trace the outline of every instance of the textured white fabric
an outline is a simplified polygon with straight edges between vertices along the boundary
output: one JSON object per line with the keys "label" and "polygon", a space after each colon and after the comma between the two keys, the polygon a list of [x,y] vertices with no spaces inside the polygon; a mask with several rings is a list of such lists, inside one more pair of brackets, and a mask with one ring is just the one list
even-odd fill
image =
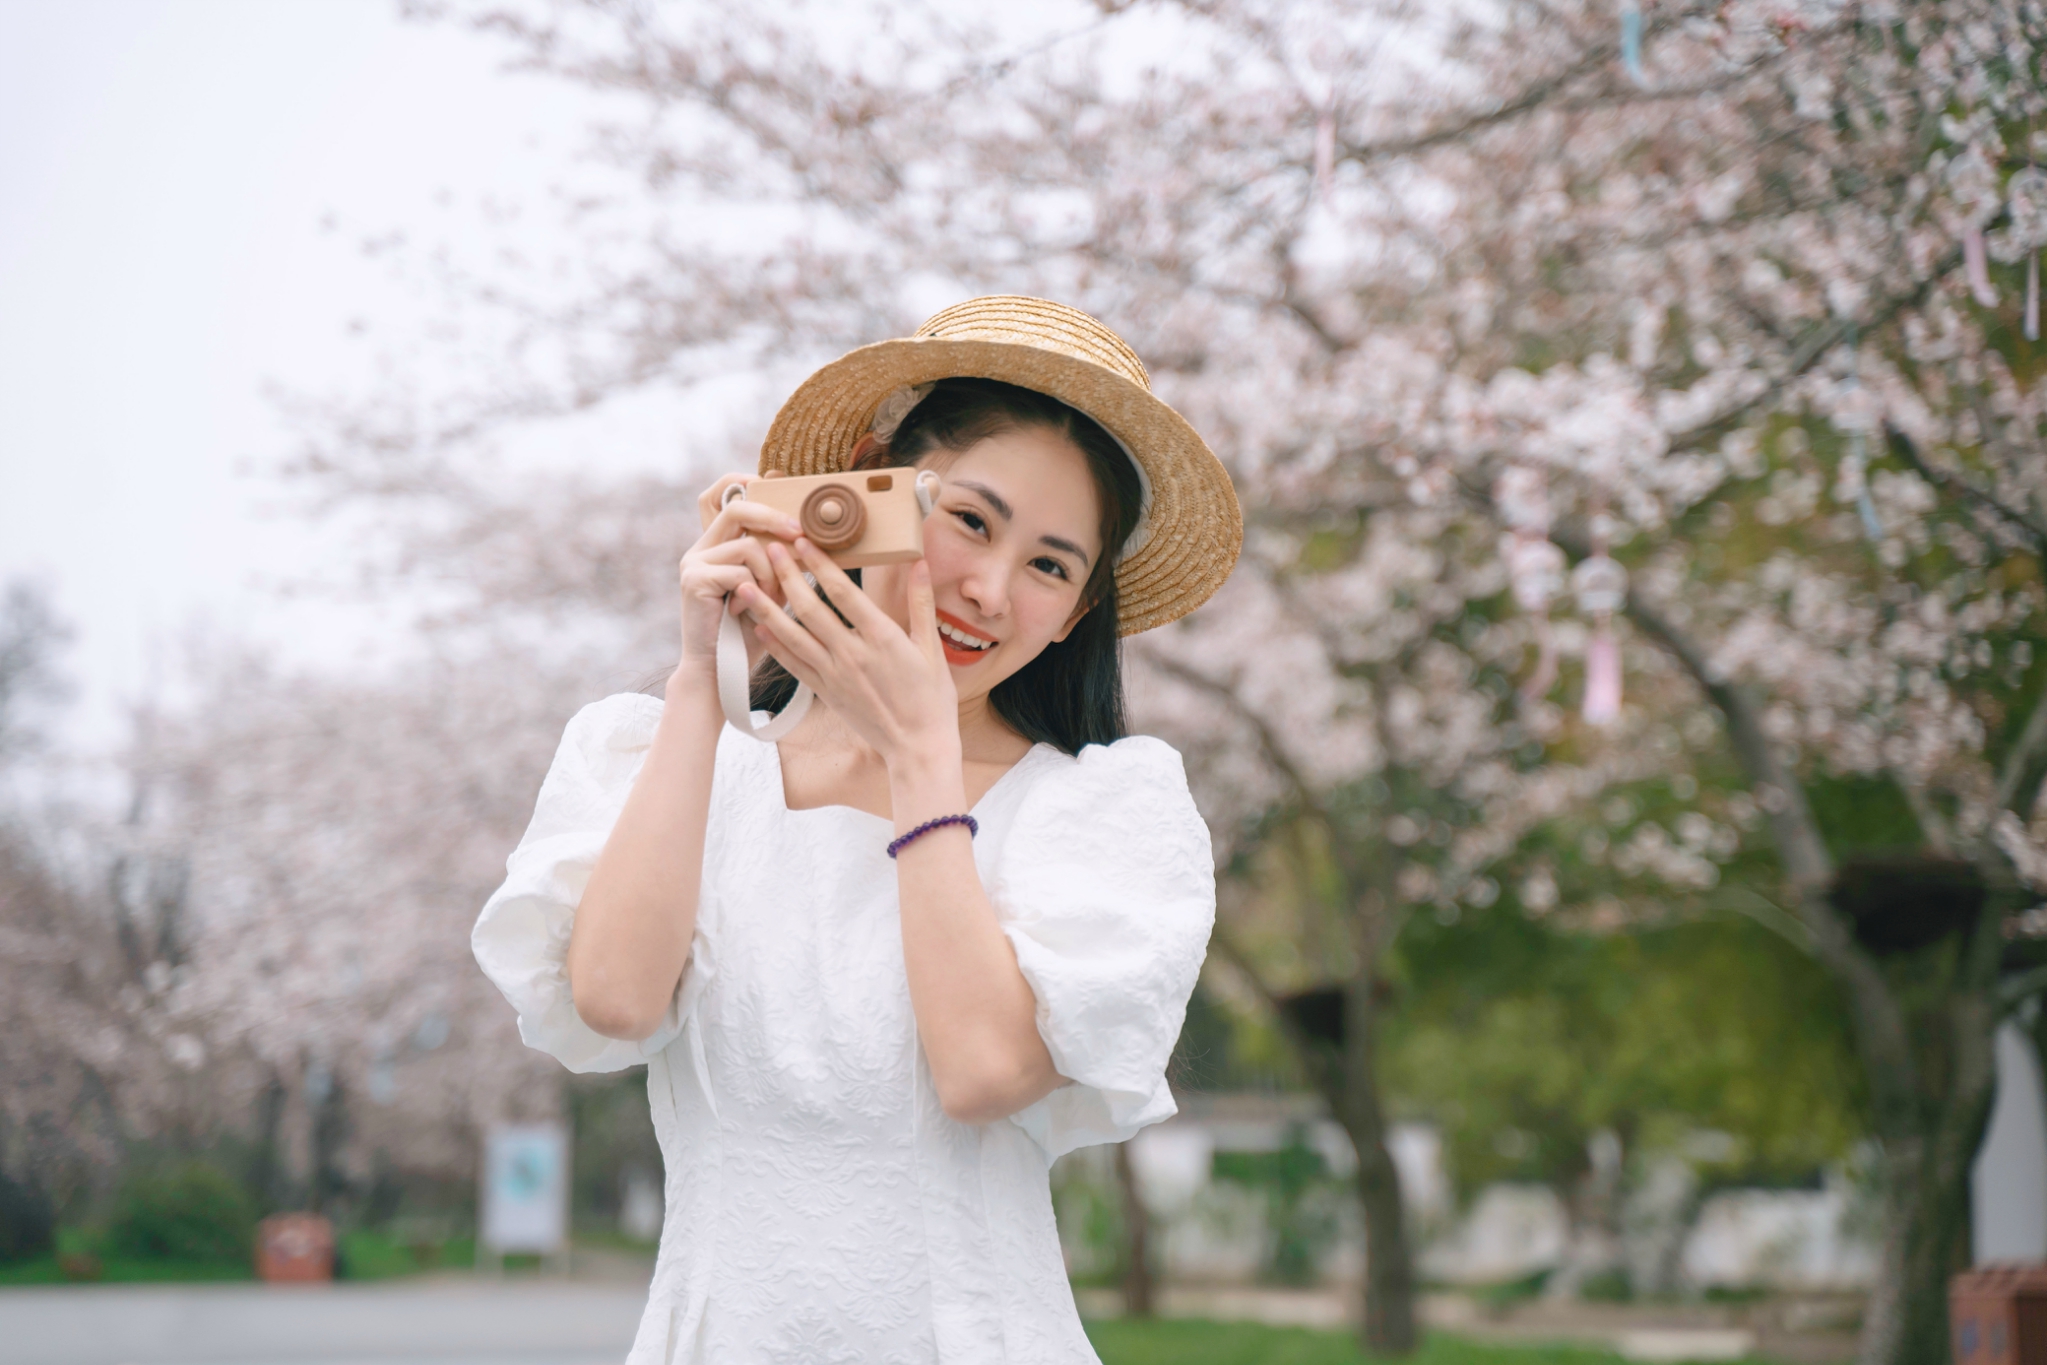
{"label": "textured white fabric", "polygon": [[523,1038],[579,1071],[617,1069],[647,1060],[650,1104],[666,1167],[666,1211],[653,1287],[629,1365],[709,1361],[724,1365],[1076,1365],[1096,1359],[1079,1325],[1058,1244],[1046,1179],[1050,1159],[1079,1145],[1122,1139],[1175,1111],[1163,1073],[1213,925],[1214,892],[1209,837],[1189,796],[1178,754],[1157,739],[1131,738],[1072,757],[1038,745],[977,804],[976,864],[1039,1003],[1038,1026],[1067,1085],[1009,1121],[970,1127],[942,1114],[918,1042],[904,974],[889,821],[843,806],[792,812],[784,806],[778,751],[725,727],[719,739],[696,941],[673,1009],[656,1034],[639,1044],[601,1038],[576,1018],[562,966],[575,906],[660,719],[660,701],[628,694],[588,706],[569,724],[526,834],[473,932],[477,960],[518,1011]]}

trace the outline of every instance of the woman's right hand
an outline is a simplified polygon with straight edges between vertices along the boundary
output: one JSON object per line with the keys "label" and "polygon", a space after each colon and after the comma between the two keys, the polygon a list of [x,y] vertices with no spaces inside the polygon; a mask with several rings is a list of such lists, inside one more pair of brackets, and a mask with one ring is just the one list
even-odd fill
{"label": "woman's right hand", "polygon": [[[728,487],[753,483],[757,475],[724,475],[700,496],[699,507],[704,533],[680,560],[681,616],[681,672],[694,673],[698,679],[715,685],[718,632],[729,594],[742,583],[753,582],[779,605],[784,601],[777,576],[771,568],[763,541],[749,531],[793,541],[802,529],[795,518],[757,502],[740,499],[722,503]],[[750,655],[754,651],[749,630]]]}

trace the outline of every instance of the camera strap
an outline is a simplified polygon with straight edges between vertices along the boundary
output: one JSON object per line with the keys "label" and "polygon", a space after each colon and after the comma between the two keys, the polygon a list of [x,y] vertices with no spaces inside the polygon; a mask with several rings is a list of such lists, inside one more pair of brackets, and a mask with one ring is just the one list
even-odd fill
{"label": "camera strap", "polygon": [[[741,733],[763,742],[775,742],[795,727],[806,715],[814,695],[807,685],[797,682],[794,694],[782,711],[760,726],[754,724],[750,692],[751,684],[745,640],[738,619],[732,614],[729,594],[721,614],[716,656],[716,668],[719,699],[727,722]],[[736,482],[725,490],[720,503],[721,508],[745,496],[745,486]]]}
{"label": "camera strap", "polygon": [[725,708],[725,720],[742,735],[749,735],[762,743],[773,743],[796,729],[796,724],[811,708],[811,689],[796,683],[796,693],[778,715],[764,724],[753,724],[753,699],[751,695],[751,680],[747,675],[747,640],[739,630],[739,618],[733,616],[732,599],[727,597],[724,614],[718,620],[718,706]]}
{"label": "camera strap", "polygon": [[728,723],[743,734],[764,742],[773,742],[784,736],[801,721],[809,708],[814,695],[809,687],[799,682],[787,706],[764,724],[755,725],[750,698],[750,681],[746,648],[740,622],[731,612],[729,596],[721,617],[716,658],[719,700]]}

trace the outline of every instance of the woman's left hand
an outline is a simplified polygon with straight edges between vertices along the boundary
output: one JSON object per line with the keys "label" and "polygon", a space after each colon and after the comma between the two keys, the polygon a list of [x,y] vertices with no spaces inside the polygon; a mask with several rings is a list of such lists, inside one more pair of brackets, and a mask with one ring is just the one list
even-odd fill
{"label": "woman's left hand", "polygon": [[[940,644],[928,564],[920,559],[909,567],[907,597],[909,628],[907,632],[808,539],[798,538],[792,547],[777,541],[768,542],[769,562],[791,607],[787,612],[750,582],[737,591],[743,605],[754,614],[758,635],[784,667],[819,696],[893,767],[906,759],[925,758],[959,764],[958,695]],[[829,607],[802,578],[805,571],[813,574],[831,603]]]}

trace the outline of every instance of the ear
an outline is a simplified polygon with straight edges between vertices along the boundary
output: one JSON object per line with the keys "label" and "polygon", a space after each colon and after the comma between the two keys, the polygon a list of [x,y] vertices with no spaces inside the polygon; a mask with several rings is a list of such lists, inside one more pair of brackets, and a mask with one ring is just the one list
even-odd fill
{"label": "ear", "polygon": [[848,461],[848,469],[861,469],[865,462],[878,454],[886,454],[887,446],[873,432],[867,432],[860,437],[853,448]]}
{"label": "ear", "polygon": [[1078,624],[1096,604],[1092,602],[1083,602],[1068,619],[1059,631],[1051,640],[1055,643],[1063,643]]}

